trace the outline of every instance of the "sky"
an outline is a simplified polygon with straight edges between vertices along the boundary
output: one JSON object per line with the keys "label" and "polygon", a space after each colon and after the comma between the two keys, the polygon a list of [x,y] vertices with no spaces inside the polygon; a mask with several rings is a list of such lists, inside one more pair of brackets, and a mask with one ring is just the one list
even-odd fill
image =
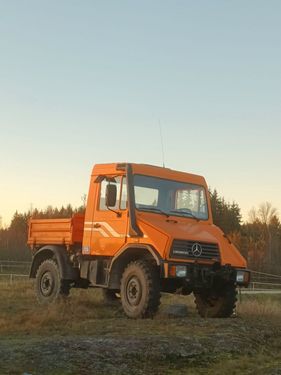
{"label": "sky", "polygon": [[59,206],[69,203],[77,206],[82,204],[81,196],[87,192],[92,166],[97,163],[130,161],[158,165],[163,163],[159,122],[162,128],[165,165],[170,168],[203,175],[211,188],[215,188],[228,201],[235,201],[239,204],[245,221],[250,209],[267,200],[281,211],[281,146],[281,2],[277,0],[237,0],[232,2],[225,0],[126,0],[62,0],[58,1],[18,0],[0,1],[0,215],[7,226],[15,211],[24,212],[33,207],[44,208],[48,205]]}

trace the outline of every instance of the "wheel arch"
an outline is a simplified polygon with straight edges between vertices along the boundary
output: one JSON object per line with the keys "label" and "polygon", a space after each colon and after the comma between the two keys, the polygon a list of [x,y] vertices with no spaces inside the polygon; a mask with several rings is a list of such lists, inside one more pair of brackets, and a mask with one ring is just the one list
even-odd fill
{"label": "wheel arch", "polygon": [[41,248],[37,251],[33,257],[32,263],[29,276],[31,278],[35,278],[38,268],[42,262],[48,259],[55,259],[58,265],[60,273],[62,279],[71,280],[76,280],[79,275],[78,271],[72,265],[69,259],[69,256],[65,247],[63,246],[50,245],[46,245]]}
{"label": "wheel arch", "polygon": [[109,276],[108,289],[120,289],[120,282],[122,274],[127,264],[132,261],[140,259],[151,261],[160,268],[162,261],[162,259],[156,250],[152,246],[148,245],[143,245],[131,244],[126,246],[119,252],[114,256],[110,265],[109,272]]}

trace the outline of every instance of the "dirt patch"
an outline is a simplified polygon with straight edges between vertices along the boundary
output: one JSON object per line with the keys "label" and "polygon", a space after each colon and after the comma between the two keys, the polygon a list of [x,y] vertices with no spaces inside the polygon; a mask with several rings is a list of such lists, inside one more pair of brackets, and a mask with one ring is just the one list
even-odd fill
{"label": "dirt patch", "polygon": [[[0,340],[0,364],[1,374],[30,374],[34,375],[65,374],[149,374],[164,374],[183,373],[197,369],[197,372],[225,358],[244,356],[254,357],[260,353],[262,347],[265,353],[267,347],[276,343],[281,333],[267,327],[263,323],[259,323],[257,327],[232,319],[227,321],[213,321],[216,327],[216,332],[208,332],[211,324],[207,319],[198,329],[198,334],[177,336],[124,336],[120,337],[78,336],[27,337],[7,338]],[[275,365],[262,373],[271,373],[281,371],[281,357],[280,366]],[[181,319],[182,324],[190,325],[191,323]]]}
{"label": "dirt patch", "polygon": [[[0,313],[0,375],[21,375],[25,374],[40,375],[137,374],[165,375],[186,374],[191,375],[196,374],[262,374],[281,375],[281,302],[278,297],[258,298],[244,297],[237,307],[237,318],[223,319],[202,319],[197,315],[192,296],[163,296],[160,310],[153,320],[132,320],[125,317],[120,306],[109,307],[103,303],[100,291],[85,291],[73,290],[69,300],[46,307],[39,306],[36,302],[31,283],[13,285],[0,285],[1,308]],[[187,318],[171,318],[164,314],[170,304],[187,304]]]}

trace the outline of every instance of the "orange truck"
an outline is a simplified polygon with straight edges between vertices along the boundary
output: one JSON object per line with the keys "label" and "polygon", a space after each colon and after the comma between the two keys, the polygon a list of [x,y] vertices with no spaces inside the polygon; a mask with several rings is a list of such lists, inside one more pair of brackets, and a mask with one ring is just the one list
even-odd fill
{"label": "orange truck", "polygon": [[35,286],[37,297],[40,303],[51,303],[61,296],[67,296],[72,288],[82,288],[97,287],[102,288],[104,297],[108,301],[121,301],[124,312],[129,318],[142,318],[151,317],[156,313],[160,303],[161,292],[189,294],[193,292],[198,312],[202,317],[229,317],[234,311],[238,286],[248,287],[250,276],[245,259],[222,231],[213,224],[209,194],[205,179],[201,176],[143,164],[117,163],[95,165],[92,171],[85,214],[81,214],[65,219],[31,219],[29,224],[28,243],[31,248],[33,256],[30,277],[35,279]]}

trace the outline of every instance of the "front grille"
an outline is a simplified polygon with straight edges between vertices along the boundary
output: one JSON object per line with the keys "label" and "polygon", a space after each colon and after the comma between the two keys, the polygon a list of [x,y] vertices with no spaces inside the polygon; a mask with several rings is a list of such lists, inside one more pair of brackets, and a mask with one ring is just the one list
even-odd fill
{"label": "front grille", "polygon": [[215,260],[220,261],[220,254],[218,244],[212,243],[206,243],[193,241],[179,240],[174,240],[171,247],[170,256],[172,258],[190,259],[195,260],[203,259],[210,260]]}

